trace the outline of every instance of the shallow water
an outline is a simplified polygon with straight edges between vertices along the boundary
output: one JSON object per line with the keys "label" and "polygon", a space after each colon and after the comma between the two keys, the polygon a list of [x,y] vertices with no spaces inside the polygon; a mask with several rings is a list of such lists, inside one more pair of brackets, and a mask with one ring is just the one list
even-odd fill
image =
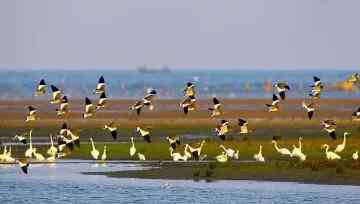
{"label": "shallow water", "polygon": [[17,166],[0,166],[0,203],[61,203],[65,202],[72,203],[189,203],[360,203],[360,187],[352,186],[316,185],[310,184],[302,184],[282,182],[224,181],[220,181],[208,183],[204,182],[166,180],[150,180],[109,178],[105,176],[95,175],[84,175],[80,172],[113,171],[137,169],[142,168],[136,164],[112,163],[105,165],[83,162],[81,163],[63,163],[52,166],[44,164],[33,164],[29,170],[29,175],[23,175]]}

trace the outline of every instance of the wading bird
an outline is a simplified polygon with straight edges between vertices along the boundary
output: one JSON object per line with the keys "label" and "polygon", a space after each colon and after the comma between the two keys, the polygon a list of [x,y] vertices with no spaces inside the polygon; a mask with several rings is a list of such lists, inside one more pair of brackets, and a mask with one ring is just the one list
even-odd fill
{"label": "wading bird", "polygon": [[359,157],[358,152],[359,151],[355,151],[352,155],[352,159],[354,160],[358,160]]}
{"label": "wading bird", "polygon": [[329,145],[325,144],[321,147],[324,148],[325,148],[326,159],[327,158],[329,160],[338,160],[342,158],[337,154],[333,152],[327,150],[329,150]]}
{"label": "wading bird", "polygon": [[215,97],[213,97],[213,106],[214,107],[207,109],[211,111],[211,117],[221,116],[223,113],[222,105],[219,100]]}
{"label": "wading bird", "polygon": [[223,145],[218,146],[223,149],[227,155],[229,157],[234,159],[238,159],[239,150],[238,152],[238,150],[236,151],[230,148],[227,148]]}
{"label": "wading bird", "polygon": [[134,138],[133,137],[129,138],[131,139],[132,146],[130,147],[129,152],[129,153],[131,157],[135,155],[136,151],[135,145],[134,142]]}
{"label": "wading bird", "polygon": [[138,159],[142,161],[145,161],[146,159],[144,154],[138,153],[137,152]]}
{"label": "wading bird", "polygon": [[33,154],[36,160],[40,161],[44,161],[45,159],[45,157],[40,153],[38,153],[36,148],[33,148]]}
{"label": "wading bird", "polygon": [[104,145],[104,149],[101,157],[101,160],[104,161],[107,159],[107,149],[106,145]]}
{"label": "wading bird", "polygon": [[227,162],[228,161],[228,157],[226,153],[227,152],[223,152],[219,155],[218,155],[215,157],[218,162],[223,163]]}
{"label": "wading bird", "polygon": [[32,158],[33,151],[32,140],[32,130],[30,130],[29,135],[29,147],[25,152],[25,157],[30,158]]}
{"label": "wading bird", "polygon": [[279,148],[277,144],[277,141],[276,140],[272,140],[272,142],[277,152],[281,154],[281,155],[290,156],[292,155],[289,149],[285,148]]}
{"label": "wading bird", "polygon": [[37,87],[35,92],[35,96],[41,96],[45,95],[45,94],[47,90],[47,86],[44,79],[41,79]]}
{"label": "wading bird", "polygon": [[267,108],[268,108],[268,112],[277,112],[279,109],[279,100],[277,96],[278,95],[273,94],[272,103],[273,104],[266,104]]}
{"label": "wading bird", "polygon": [[47,154],[54,157],[57,155],[58,151],[58,150],[54,145],[52,136],[50,133],[50,137],[49,135],[50,139],[51,145],[49,149],[47,150]]}
{"label": "wading bird", "polygon": [[265,162],[265,159],[262,154],[262,148],[263,148],[261,144],[259,147],[259,152],[258,153],[253,155],[253,157],[256,161],[261,162]]}
{"label": "wading bird", "polygon": [[190,145],[186,144],[186,146],[189,150],[191,154],[193,159],[198,160],[200,160],[201,156],[201,151],[203,147],[203,146],[205,143],[205,141],[203,140],[200,145],[199,147],[195,148],[191,147]]}
{"label": "wading bird", "polygon": [[92,148],[91,152],[90,152],[93,159],[96,160],[98,159],[100,153],[99,152],[95,147],[95,145],[93,141],[92,137],[90,137],[90,141],[92,146]]}
{"label": "wading bird", "polygon": [[346,137],[351,134],[347,132],[346,131],[343,135],[343,140],[342,144],[337,145],[337,146],[335,150],[336,153],[340,153],[344,151],[346,144]]}

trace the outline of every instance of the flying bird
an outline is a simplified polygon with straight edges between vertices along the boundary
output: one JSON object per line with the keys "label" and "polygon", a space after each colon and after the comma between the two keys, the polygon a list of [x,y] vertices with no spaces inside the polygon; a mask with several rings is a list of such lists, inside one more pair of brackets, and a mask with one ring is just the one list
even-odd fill
{"label": "flying bird", "polygon": [[353,112],[352,117],[352,119],[356,121],[360,120],[360,107],[359,107],[356,112]]}
{"label": "flying bird", "polygon": [[149,143],[151,143],[150,132],[151,129],[149,128],[145,128],[137,127],[136,130],[140,136],[142,136],[145,140],[146,141]]}
{"label": "flying bird", "polygon": [[142,100],[144,106],[148,106],[150,111],[154,109],[154,101],[157,95],[157,93],[155,89],[149,89],[147,95],[145,95],[145,96]]}
{"label": "flying bird", "polygon": [[306,110],[309,120],[311,120],[313,116],[315,111],[314,104],[315,103],[306,104],[306,103],[304,100],[302,103],[302,107]]}
{"label": "flying bird", "polygon": [[185,90],[184,88],[184,93],[186,97],[190,97],[193,96],[194,98],[196,94],[195,85],[190,82],[189,81],[186,85]]}
{"label": "flying bird", "polygon": [[320,123],[323,125],[323,130],[325,130],[333,140],[336,140],[336,122],[333,120],[325,120]]}
{"label": "flying bird", "polygon": [[115,140],[117,139],[117,128],[118,130],[117,126],[116,126],[114,121],[109,122],[111,123],[105,124],[104,129],[110,131],[111,135],[114,141]]}
{"label": "flying bird", "polygon": [[141,110],[144,106],[142,99],[141,101],[136,101],[134,105],[133,103],[132,107],[131,105],[129,109],[135,111],[136,111],[137,115],[140,115],[141,111]]}
{"label": "flying bird", "polygon": [[179,137],[168,137],[170,136],[166,137],[166,139],[167,139],[169,143],[171,148],[175,151],[178,144],[179,145],[180,145],[180,141]]}
{"label": "flying bird", "polygon": [[216,127],[215,130],[215,131],[220,138],[220,139],[224,141],[226,139],[226,135],[230,130],[230,123],[226,120],[221,120],[221,124]]}
{"label": "flying bird", "polygon": [[60,108],[58,109],[56,109],[57,115],[61,117],[62,116],[64,116],[68,114],[69,112],[69,105],[68,101],[67,96],[63,96],[60,104]]}
{"label": "flying bird", "polygon": [[63,94],[62,93],[56,86],[52,85],[50,85],[52,92],[52,99],[50,101],[51,104],[60,104],[62,101]]}
{"label": "flying bird", "polygon": [[83,118],[88,118],[92,117],[95,113],[95,108],[91,101],[87,96],[85,99],[85,112],[83,114]]}
{"label": "flying bird", "polygon": [[274,86],[276,89],[282,100],[285,100],[286,96],[286,91],[289,91],[290,89],[289,85],[288,84],[288,83],[283,82],[278,82],[280,83],[276,83]]}
{"label": "flying bird", "polygon": [[239,118],[238,120],[238,124],[240,127],[240,134],[247,134],[249,133],[248,126],[248,122],[246,120]]}
{"label": "flying bird", "polygon": [[37,109],[32,106],[28,106],[28,111],[29,111],[27,116],[26,118],[26,122],[33,121],[37,120],[37,114],[36,116],[37,110]]}
{"label": "flying bird", "polygon": [[188,96],[190,97],[186,97],[180,104],[180,106],[183,111],[185,115],[187,115],[189,111],[194,111],[196,108],[196,100],[194,96]]}
{"label": "flying bird", "polygon": [[108,98],[106,96],[105,92],[102,92],[100,96],[100,98],[96,108],[97,110],[103,108],[105,108],[108,102]]}
{"label": "flying bird", "polygon": [[96,87],[95,94],[100,94],[105,93],[106,86],[105,81],[103,76],[101,76],[98,81],[98,83]]}
{"label": "flying bird", "polygon": [[222,105],[216,97],[213,97],[213,106],[214,107],[207,109],[211,111],[211,117],[221,116],[223,114]]}
{"label": "flying bird", "polygon": [[279,109],[279,100],[276,94],[273,94],[272,103],[273,104],[266,104],[266,105],[268,108],[268,112],[277,112]]}
{"label": "flying bird", "polygon": [[37,87],[35,92],[35,96],[42,96],[46,93],[47,89],[48,86],[46,84],[44,79],[41,79]]}

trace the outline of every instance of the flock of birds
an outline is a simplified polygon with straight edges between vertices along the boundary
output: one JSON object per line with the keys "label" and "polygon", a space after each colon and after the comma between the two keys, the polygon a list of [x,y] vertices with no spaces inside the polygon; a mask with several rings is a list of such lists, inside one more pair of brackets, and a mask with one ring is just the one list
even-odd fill
{"label": "flock of birds", "polygon": [[[59,133],[54,137],[50,134],[50,146],[46,153],[48,156],[47,158],[37,151],[32,144],[32,130],[28,133],[21,135],[16,135],[13,139],[25,145],[29,145],[24,154],[26,159],[16,159],[12,157],[11,145],[8,150],[5,145],[2,154],[0,154],[0,162],[5,162],[12,163],[17,162],[20,166],[23,172],[27,174],[31,157],[39,161],[55,162],[58,159],[68,156],[76,148],[80,147],[80,136],[69,128],[67,123],[63,123]],[[201,152],[206,141],[202,141],[195,147],[185,143],[183,153],[177,151],[181,143],[179,137],[165,137],[169,144],[169,153],[171,158],[175,161],[186,161],[190,159],[199,160],[204,160],[207,156]],[[106,107],[108,103],[108,99],[106,95],[106,85],[104,77],[100,76],[94,94],[99,95],[99,100],[95,106],[89,97],[85,97],[85,107],[82,116],[85,119],[90,118],[95,116],[96,112]],[[309,94],[309,102],[303,101],[302,105],[310,121],[315,113],[315,107],[317,100],[321,97],[324,87],[319,77],[313,76],[314,82],[311,86],[311,91]],[[59,105],[55,110],[58,117],[66,117],[69,113],[69,104],[67,96],[58,88],[54,85],[50,85],[52,96],[49,103]],[[186,116],[197,109],[196,100],[196,89],[195,84],[188,82],[184,90],[184,97],[179,105],[181,110]],[[267,108],[268,112],[279,112],[281,102],[286,100],[286,93],[290,90],[290,86],[284,82],[274,83],[274,92],[271,104],[265,104]],[[128,108],[139,116],[145,107],[152,111],[155,107],[155,101],[157,94],[156,89],[149,89],[144,97],[133,104]],[[298,145],[293,145],[291,150],[284,148],[280,148],[274,136],[272,143],[276,151],[283,156],[295,157],[302,161],[306,161],[306,156],[302,150],[302,137],[299,138]],[[338,145],[334,151],[329,151],[329,145],[325,144],[322,147],[328,160],[336,160],[341,159],[340,153],[344,151],[346,144],[346,137],[351,133],[345,132],[343,136],[343,142]],[[219,162],[226,162],[230,159],[238,160],[239,156],[239,151],[220,144],[221,154],[214,158]],[[226,120],[222,119],[214,130],[217,136],[223,141],[227,140],[227,135],[231,128],[230,122]],[[224,113],[222,104],[218,98],[213,97],[213,106],[209,108],[211,118],[221,117]],[[90,138],[91,148],[90,154],[93,159],[104,161],[107,159],[107,149],[105,144],[100,158],[100,152],[96,147],[92,138]],[[336,130],[336,122],[333,120],[325,120],[320,122],[324,129],[333,140],[337,139]],[[151,129],[147,127],[143,127],[137,126],[136,131],[147,143],[151,143]],[[133,137],[130,138],[131,145],[129,151],[131,157],[137,155],[139,160],[146,160],[146,156],[142,152],[137,152]],[[118,128],[113,120],[111,121],[102,128],[108,130],[113,140],[117,140],[117,132]],[[38,109],[33,106],[28,106],[28,114],[25,121],[28,122],[38,120]],[[44,96],[48,90],[48,86],[42,78],[35,91],[35,96]],[[245,119],[239,117],[238,124],[240,130],[240,134],[249,134],[248,123]],[[259,151],[252,157],[259,162],[266,162],[262,152],[262,145],[259,145]],[[359,73],[355,73],[348,79],[354,83],[360,83]],[[360,107],[352,115],[353,120],[360,120]],[[358,160],[358,150],[351,155],[354,160]]]}

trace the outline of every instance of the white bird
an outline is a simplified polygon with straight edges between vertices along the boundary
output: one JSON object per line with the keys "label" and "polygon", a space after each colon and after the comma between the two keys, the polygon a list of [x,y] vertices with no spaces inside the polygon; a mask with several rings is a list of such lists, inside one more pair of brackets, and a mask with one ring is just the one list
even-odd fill
{"label": "white bird", "polygon": [[215,97],[213,97],[213,106],[214,107],[207,109],[211,111],[211,117],[221,116],[223,113],[222,105],[219,100]]}
{"label": "white bird", "polygon": [[279,148],[277,144],[277,141],[276,140],[272,140],[272,142],[277,152],[281,154],[281,155],[285,155],[290,156],[292,155],[289,149],[285,148]]}
{"label": "white bird", "polygon": [[60,117],[63,116],[67,115],[69,112],[69,105],[68,101],[67,96],[63,96],[61,100],[59,109],[56,109],[57,115],[58,116]]}
{"label": "white bird", "polygon": [[105,92],[106,86],[105,81],[103,76],[100,76],[99,81],[98,79],[98,83],[96,87],[95,93],[97,94],[101,94]]}
{"label": "white bird", "polygon": [[50,101],[51,104],[60,104],[62,101],[63,94],[62,93],[56,86],[52,85],[50,85],[52,92],[52,99]]}
{"label": "white bird", "polygon": [[224,163],[228,161],[228,157],[226,153],[227,152],[222,152],[220,155],[216,156],[216,160],[221,163]]}
{"label": "white bird", "polygon": [[306,156],[300,149],[295,146],[297,145],[293,145],[293,149],[291,155],[289,156],[293,157],[296,157],[300,159],[301,161],[305,161],[306,160]]}
{"label": "white bird", "polygon": [[129,138],[131,139],[132,146],[130,148],[129,153],[131,157],[135,155],[136,151],[136,150],[134,142],[134,138],[133,137]]}
{"label": "white bird", "polygon": [[195,96],[188,96],[180,103],[180,107],[186,116],[189,112],[189,111],[193,111],[196,110],[196,100]]}
{"label": "white bird", "polygon": [[180,141],[179,137],[174,137],[176,138],[170,137],[169,136],[165,138],[167,139],[169,143],[171,148],[174,150],[176,150],[177,145],[180,145]]}
{"label": "white bird", "polygon": [[32,106],[28,106],[28,111],[29,111],[27,116],[26,118],[26,122],[33,121],[37,120],[37,114],[36,116],[37,110],[37,109]]}
{"label": "white bird", "polygon": [[34,155],[36,160],[40,161],[44,161],[45,159],[45,157],[40,153],[38,153],[36,148],[33,148],[33,155]]}
{"label": "white bird", "polygon": [[184,90],[184,94],[186,97],[195,96],[196,92],[195,87],[195,85],[190,82],[189,81],[186,85],[186,88]]}
{"label": "white bird", "polygon": [[110,131],[111,137],[112,135],[113,140],[116,140],[117,138],[117,129],[118,129],[114,121],[109,122],[111,123],[105,124],[104,129]]}
{"label": "white bird", "polygon": [[107,99],[106,95],[105,92],[101,93],[100,98],[97,105],[96,109],[99,110],[97,109],[105,108],[108,103],[108,97]]}
{"label": "white bird", "polygon": [[58,150],[54,145],[52,136],[50,133],[50,137],[49,135],[50,139],[51,145],[49,149],[47,150],[47,154],[51,156],[53,156],[57,155],[58,151]]}
{"label": "white bird", "polygon": [[136,130],[139,134],[139,135],[145,139],[145,141],[148,141],[146,142],[151,143],[150,132],[150,130],[152,129],[148,128],[137,127]]}
{"label": "white bird", "polygon": [[137,115],[140,115],[141,111],[144,106],[142,99],[141,101],[136,101],[134,105],[133,103],[132,107],[131,105],[129,109],[135,111],[136,111]]}
{"label": "white bird", "polygon": [[35,92],[35,96],[42,96],[46,93],[47,89],[47,86],[44,79],[41,79],[37,87]]}
{"label": "white bird", "polygon": [[327,158],[329,160],[338,160],[342,158],[337,154],[334,152],[328,151],[329,147],[329,145],[325,144],[321,147],[325,148],[326,159]]}
{"label": "white bird", "polygon": [[11,147],[10,145],[9,149],[5,155],[5,159],[4,157],[5,162],[11,163],[15,162],[15,160],[12,156],[12,152]]}
{"label": "white bird", "polygon": [[278,82],[280,83],[276,83],[274,86],[276,89],[282,100],[285,100],[286,96],[285,92],[289,90],[290,90],[290,88],[288,84],[289,83],[282,82]]}
{"label": "white bird", "polygon": [[353,83],[358,83],[360,81],[360,77],[359,73],[355,73],[351,75],[347,80],[348,82]]}
{"label": "white bird", "polygon": [[226,120],[221,120],[221,124],[216,127],[215,130],[215,131],[220,138],[220,139],[224,141],[226,139],[226,135],[230,130],[230,123]]}
{"label": "white bird", "polygon": [[279,102],[280,102],[278,98],[275,94],[273,94],[272,103],[273,104],[266,104],[266,105],[268,108],[268,112],[277,112],[279,109]]}
{"label": "white bird", "polygon": [[4,146],[3,152],[4,153],[0,154],[0,161],[5,160],[7,153],[7,146]]}
{"label": "white bird", "polygon": [[139,160],[144,161],[146,160],[145,155],[140,153],[137,153],[138,157]]}
{"label": "white bird", "polygon": [[246,120],[239,118],[238,120],[238,124],[240,127],[240,134],[247,134],[249,133],[248,126],[248,122]]}
{"label": "white bird", "polygon": [[256,161],[261,162],[265,162],[265,159],[262,154],[262,145],[260,145],[259,148],[259,152],[253,156]]}
{"label": "white bird", "polygon": [[146,94],[142,100],[144,106],[148,106],[150,111],[154,109],[154,101],[157,95],[157,94],[156,90],[152,89],[149,89],[147,95]]}
{"label": "white bird", "polygon": [[360,107],[359,107],[356,112],[353,112],[352,117],[353,120],[355,121],[359,121],[360,119]]}
{"label": "white bird", "polygon": [[309,120],[311,120],[313,116],[315,111],[314,104],[315,103],[306,104],[304,100],[302,103],[302,107],[306,110]]}
{"label": "white bird", "polygon": [[32,130],[30,130],[29,135],[29,147],[25,152],[25,157],[32,158],[33,151],[32,140]]}
{"label": "white bird", "polygon": [[25,134],[21,135],[15,135],[14,138],[16,140],[19,142],[21,142],[21,143],[26,145],[27,143],[27,138],[23,135]]}
{"label": "white bird", "polygon": [[314,85],[310,86],[312,87],[311,93],[308,95],[312,97],[312,99],[319,99],[321,95],[321,93],[324,87],[323,86],[319,77],[314,76],[313,78],[314,80]]}
{"label": "white bird", "polygon": [[357,151],[353,153],[352,156],[353,160],[358,160],[359,157],[358,152],[359,151]]}
{"label": "white bird", "polygon": [[337,145],[336,149],[335,150],[336,153],[340,153],[345,149],[346,143],[346,137],[350,134],[347,132],[345,132],[343,136],[343,140],[342,144]]}
{"label": "white bird", "polygon": [[107,148],[105,144],[104,147],[103,153],[101,157],[101,160],[104,161],[107,159]]}
{"label": "white bird", "polygon": [[237,157],[239,156],[235,154],[238,154],[238,151],[236,151],[230,148],[227,148],[223,145],[218,146],[223,149],[227,155],[227,156],[231,158],[235,158],[236,160],[236,156]]}
{"label": "white bird", "polygon": [[92,148],[91,152],[90,152],[94,160],[97,160],[99,156],[100,153],[99,152],[95,147],[92,137],[90,137],[90,141],[92,146]]}
{"label": "white bird", "polygon": [[190,152],[192,157],[196,160],[200,160],[201,156],[202,157],[201,153],[203,146],[205,143],[205,141],[203,140],[200,145],[199,147],[195,148],[194,148],[187,144],[186,145]]}
{"label": "white bird", "polygon": [[91,101],[87,96],[85,99],[85,112],[83,114],[83,118],[88,118],[92,117],[95,113],[95,109],[96,110],[94,105],[93,105]]}
{"label": "white bird", "polygon": [[173,159],[173,161],[187,161],[188,157],[186,155],[182,155],[179,153],[174,152],[174,148],[173,150],[170,146],[169,151],[170,151],[170,155]]}

